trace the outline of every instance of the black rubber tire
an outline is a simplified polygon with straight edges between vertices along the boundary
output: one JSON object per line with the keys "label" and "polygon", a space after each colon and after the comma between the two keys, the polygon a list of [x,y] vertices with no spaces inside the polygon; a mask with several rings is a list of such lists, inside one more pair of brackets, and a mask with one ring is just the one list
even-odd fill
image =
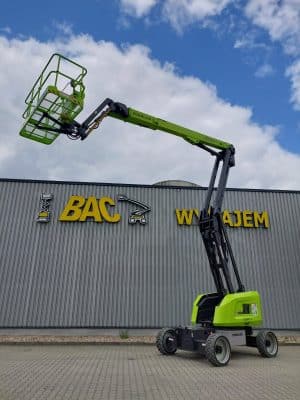
{"label": "black rubber tire", "polygon": [[158,332],[156,339],[156,344],[157,348],[160,352],[161,353],[165,355],[170,355],[174,354],[177,350],[177,339],[176,334],[174,329],[170,328],[164,328]]}
{"label": "black rubber tire", "polygon": [[205,355],[208,361],[215,366],[219,367],[227,365],[230,360],[231,356],[231,348],[229,340],[224,336],[220,334],[215,333],[210,335],[207,339],[205,349]]}
{"label": "black rubber tire", "polygon": [[275,334],[271,331],[260,331],[256,337],[256,342],[257,348],[260,354],[264,357],[269,358],[276,357],[276,356],[278,352],[278,342]]}

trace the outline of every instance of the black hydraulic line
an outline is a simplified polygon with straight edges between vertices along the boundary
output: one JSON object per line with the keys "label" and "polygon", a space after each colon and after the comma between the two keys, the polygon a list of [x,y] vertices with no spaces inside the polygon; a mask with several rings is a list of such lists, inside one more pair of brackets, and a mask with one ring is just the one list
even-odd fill
{"label": "black hydraulic line", "polygon": [[217,174],[219,167],[220,159],[217,155],[216,157],[213,169],[210,180],[209,185],[207,191],[203,212],[207,214],[209,211],[212,195]]}
{"label": "black hydraulic line", "polygon": [[235,275],[238,285],[238,292],[243,292],[245,291],[245,287],[242,282],[238,271],[235,259],[233,253],[231,245],[229,241],[228,235],[226,230],[222,224],[222,230],[226,241],[227,249],[229,253]]}
{"label": "black hydraulic line", "polygon": [[203,240],[208,258],[210,266],[211,271],[216,288],[217,292],[221,294],[225,294],[226,290],[223,281],[218,264],[216,257],[215,244],[213,238],[205,235],[204,237],[203,235]]}
{"label": "black hydraulic line", "polygon": [[[64,133],[63,130],[63,125],[60,121],[56,119],[46,112],[43,112],[42,115],[38,121],[34,124],[36,128],[40,129],[41,130],[45,130],[53,132]],[[42,125],[41,126],[43,118],[47,118],[49,119],[53,122],[57,124],[61,128],[54,128]]]}
{"label": "black hydraulic line", "polygon": [[227,250],[227,243],[225,244],[223,233],[224,227],[221,219],[221,215],[219,213],[214,217],[216,217],[216,221],[218,225],[218,229],[216,233],[216,235],[217,249],[220,262],[220,267],[222,270],[226,283],[229,293],[234,293],[234,288],[231,279],[229,271],[228,262],[228,258],[226,254]]}
{"label": "black hydraulic line", "polygon": [[208,152],[212,155],[217,156],[219,155],[219,153],[213,150],[207,146],[203,144],[197,144],[196,146]]}
{"label": "black hydraulic line", "polygon": [[[50,115],[48,112],[44,111],[42,114],[41,118],[35,123],[34,122],[35,127],[41,130],[64,134],[68,135],[74,138],[79,138],[78,129],[80,128],[80,124],[76,121],[72,121],[72,123],[62,122]],[[44,117],[50,120],[59,126],[59,128],[50,127],[47,125],[42,125],[42,121]]]}

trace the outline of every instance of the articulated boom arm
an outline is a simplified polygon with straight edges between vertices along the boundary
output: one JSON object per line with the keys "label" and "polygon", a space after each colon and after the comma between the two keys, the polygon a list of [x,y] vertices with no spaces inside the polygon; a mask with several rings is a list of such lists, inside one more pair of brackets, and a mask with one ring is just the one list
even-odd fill
{"label": "articulated boom arm", "polygon": [[[175,124],[128,107],[121,103],[115,102],[110,99],[105,99],[85,121],[81,124],[75,121],[69,122],[61,122],[44,112],[40,120],[36,125],[40,129],[46,129],[54,132],[67,134],[72,139],[86,139],[93,130],[97,128],[104,118],[109,116],[132,124],[137,125],[154,130],[158,130],[178,136],[190,143],[207,151],[216,158],[206,197],[204,208],[201,212],[199,220],[199,226],[209,261],[213,277],[218,293],[223,294],[236,292],[245,290],[241,282],[227,234],[222,222],[221,209],[228,176],[230,167],[234,166],[234,148],[231,144]],[[222,163],[220,176],[213,204],[212,199],[217,175],[220,165]],[[238,286],[235,290],[230,274],[229,265],[231,263]],[[56,127],[55,128],[43,127],[43,119],[45,118],[52,120]]]}
{"label": "articulated boom arm", "polygon": [[158,130],[162,131],[178,136],[182,138],[188,142],[194,145],[204,145],[212,147],[217,149],[224,150],[230,147],[230,144],[214,138],[192,130],[186,128],[164,120],[136,110],[128,107],[128,111],[126,116],[120,114],[116,112],[110,112],[109,116],[120,119],[127,122],[144,127],[154,130]]}

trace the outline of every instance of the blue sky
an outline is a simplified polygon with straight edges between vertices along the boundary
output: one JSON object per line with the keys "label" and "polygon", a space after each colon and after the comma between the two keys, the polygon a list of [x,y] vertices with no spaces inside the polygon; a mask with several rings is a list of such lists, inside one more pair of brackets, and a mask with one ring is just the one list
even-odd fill
{"label": "blue sky", "polygon": [[[219,0],[116,0],[108,1],[88,0],[81,6],[69,1],[40,2],[32,0],[22,3],[13,0],[2,4],[0,19],[0,36],[5,42],[4,47],[9,53],[15,45],[16,41],[25,48],[31,38],[37,42],[36,49],[32,48],[27,54],[29,58],[44,54],[39,48],[46,43],[55,50],[75,38],[90,37],[94,44],[111,43],[123,54],[132,46],[141,45],[148,50],[141,57],[158,64],[158,69],[163,70],[170,68],[172,74],[183,82],[188,78],[194,78],[216,93],[217,101],[249,112],[248,121],[252,128],[258,126],[262,134],[271,137],[270,142],[257,140],[255,153],[262,151],[261,147],[276,145],[293,161],[290,168],[297,168],[300,150],[300,68],[298,64],[300,57],[300,0],[249,0],[241,1]],[[251,179],[247,178],[246,186],[272,186],[295,189],[300,181],[288,177],[284,185],[284,174],[277,182],[272,173],[277,163],[265,167],[270,169],[270,177]],[[66,171],[52,175],[46,172],[46,166],[41,166],[42,174],[36,177],[76,179]],[[159,90],[157,86],[153,92],[144,93],[144,97],[148,97],[147,104],[156,103]],[[149,184],[157,176],[128,176],[130,181],[146,180]],[[12,159],[3,169],[3,174],[16,176],[20,171],[11,172]],[[122,83],[122,74],[126,80],[128,73],[121,64],[118,77]],[[243,177],[237,174],[232,183],[243,187]],[[125,177],[113,175],[106,180],[126,181]],[[205,133],[222,137],[221,120],[218,131]],[[257,154],[247,156],[247,163],[255,162]],[[93,79],[104,79],[99,70],[99,77],[95,67]],[[124,90],[120,88],[121,99],[126,102]],[[199,131],[203,130],[200,118],[197,122]],[[98,179],[92,174],[89,179],[105,180],[105,176]],[[185,119],[183,110],[184,125],[188,125],[189,118]],[[188,178],[188,171],[178,178]],[[26,95],[27,86],[23,85],[24,99]],[[252,133],[251,141],[256,141],[256,134]],[[162,110],[164,105],[160,103],[158,109]],[[268,154],[267,160],[272,159],[272,154]],[[35,75],[27,79],[33,82]],[[134,74],[130,74],[131,80],[135,79]],[[97,93],[100,101],[103,94]],[[133,91],[139,88],[133,84]],[[171,120],[173,115],[166,112]],[[69,45],[66,51],[72,51]],[[157,79],[157,85],[163,83]],[[138,109],[140,104],[133,104]],[[249,141],[246,137],[244,145]],[[247,152],[245,147],[243,155]]]}

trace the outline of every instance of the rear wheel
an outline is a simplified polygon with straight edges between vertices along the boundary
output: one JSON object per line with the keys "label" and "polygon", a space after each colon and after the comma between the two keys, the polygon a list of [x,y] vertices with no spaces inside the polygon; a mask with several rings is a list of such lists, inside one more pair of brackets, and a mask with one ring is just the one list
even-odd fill
{"label": "rear wheel", "polygon": [[278,352],[278,344],[276,336],[273,332],[269,331],[260,331],[256,337],[256,342],[257,348],[260,353],[263,357],[271,358],[276,356]]}
{"label": "rear wheel", "polygon": [[164,328],[158,332],[156,339],[156,345],[158,349],[162,354],[166,355],[170,355],[174,354],[177,350],[177,340],[175,331],[171,328]]}
{"label": "rear wheel", "polygon": [[213,365],[218,367],[227,365],[230,359],[231,355],[231,347],[229,342],[226,337],[219,334],[211,334],[207,339],[205,349],[205,353],[206,357]]}

